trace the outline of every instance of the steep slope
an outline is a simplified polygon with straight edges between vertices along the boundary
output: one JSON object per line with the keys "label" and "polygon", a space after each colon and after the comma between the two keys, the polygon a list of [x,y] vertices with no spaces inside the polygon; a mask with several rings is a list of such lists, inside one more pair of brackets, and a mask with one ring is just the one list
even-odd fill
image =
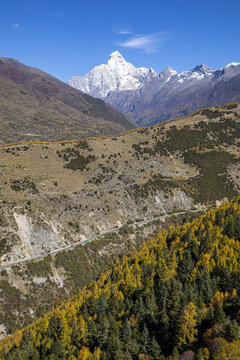
{"label": "steep slope", "polygon": [[80,92],[65,84],[40,70],[28,67],[14,60],[10,59],[1,58],[0,63],[0,116],[1,126],[0,143],[6,143],[18,141],[43,140],[53,141],[103,135],[113,135],[134,127],[135,126],[116,110],[102,101]]}
{"label": "steep slope", "polygon": [[[75,77],[69,81],[70,85],[79,89],[93,96],[102,98],[106,102],[114,106],[130,118],[136,121],[140,126],[151,125],[168,120],[174,117],[178,117],[185,116],[202,107],[215,106],[219,106],[229,102],[240,101],[240,63],[232,63],[219,70],[210,69],[205,65],[201,64],[189,71],[185,71],[180,74],[170,67],[166,68],[158,76],[155,71],[151,69],[142,68],[138,69],[125,61],[118,51],[110,55],[109,64],[96,67],[83,77]],[[140,69],[144,69],[144,76],[139,77],[138,73]],[[136,76],[137,73],[137,81],[133,82],[131,76]]]}
{"label": "steep slope", "polygon": [[47,73],[37,68],[32,67],[24,64],[15,59],[11,58],[3,57],[0,56],[0,60],[4,62],[6,64],[26,73],[28,73],[38,75],[46,79],[60,83],[62,82],[50,74]]}
{"label": "steep slope", "polygon": [[[72,143],[52,144],[26,144],[0,148],[0,261],[2,266],[45,254],[91,238],[96,235],[112,229],[119,228],[123,235],[121,239],[112,240],[98,249],[98,256],[94,250],[94,246],[84,254],[77,248],[73,251],[63,252],[54,257],[49,257],[31,265],[27,262],[10,268],[1,268],[0,288],[3,289],[0,306],[0,324],[10,332],[24,322],[24,301],[28,303],[26,316],[29,322],[36,313],[38,306],[42,309],[43,298],[50,307],[55,299],[61,299],[68,294],[61,289],[66,288],[69,295],[74,294],[78,281],[84,285],[84,278],[89,279],[90,274],[85,276],[88,264],[93,268],[96,260],[98,270],[103,256],[128,248],[124,236],[129,232],[133,241],[130,247],[134,247],[139,241],[139,232],[131,233],[127,225],[137,221],[141,226],[141,220],[153,220],[168,213],[185,212],[213,206],[232,197],[239,192],[240,181],[239,154],[239,140],[240,104],[230,104],[221,108],[204,109],[184,119],[174,120],[152,127],[132,130],[117,137],[85,140]],[[14,293],[14,308],[9,306],[9,293]],[[145,236],[155,229],[151,224],[144,230]],[[96,274],[92,269],[89,273]]]}
{"label": "steep slope", "polygon": [[239,336],[240,326],[239,315],[240,293],[240,260],[239,255],[240,199],[238,198],[213,211],[209,211],[199,219],[158,233],[155,239],[151,239],[130,256],[124,258],[73,298],[29,326],[1,342],[2,359],[80,359],[102,359],[106,360],[119,359],[178,360],[194,359],[231,360],[240,358],[240,345]]}

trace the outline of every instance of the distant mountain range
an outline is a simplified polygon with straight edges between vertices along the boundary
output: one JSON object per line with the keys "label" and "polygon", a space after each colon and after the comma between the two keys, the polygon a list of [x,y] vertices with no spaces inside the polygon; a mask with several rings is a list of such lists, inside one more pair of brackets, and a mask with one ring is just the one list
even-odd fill
{"label": "distant mountain range", "polygon": [[231,63],[219,70],[212,69],[202,64],[189,71],[185,71],[179,74],[169,66],[158,75],[152,68],[137,68],[126,61],[118,51],[114,51],[110,56],[108,63],[95,67],[83,77],[75,76],[67,82],[71,86],[95,97],[101,98],[141,125],[151,125],[165,121],[171,118],[185,116],[202,107],[215,106],[219,106],[229,102],[236,102],[240,101],[240,63]]}
{"label": "distant mountain range", "polygon": [[136,126],[120,113],[102,100],[97,99],[71,87],[50,75],[38,69],[27,66],[13,59],[0,57],[0,144],[19,141],[56,141],[105,135],[112,136]]}

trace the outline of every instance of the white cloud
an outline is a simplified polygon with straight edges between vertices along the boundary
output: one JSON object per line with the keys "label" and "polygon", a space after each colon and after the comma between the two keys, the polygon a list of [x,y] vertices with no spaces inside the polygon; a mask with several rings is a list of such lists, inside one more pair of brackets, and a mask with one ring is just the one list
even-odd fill
{"label": "white cloud", "polygon": [[121,29],[117,31],[118,34],[123,35],[129,35],[133,33],[129,30],[127,29],[126,29]]}
{"label": "white cloud", "polygon": [[125,41],[118,44],[121,46],[127,48],[132,48],[139,49],[143,51],[147,54],[151,54],[156,52],[159,44],[160,43],[166,40],[168,36],[168,33],[164,32],[157,32],[159,33],[154,33],[146,35],[142,35],[140,34],[132,36]]}
{"label": "white cloud", "polygon": [[16,24],[12,24],[13,29],[14,28],[17,28],[21,25],[18,23],[14,23]]}

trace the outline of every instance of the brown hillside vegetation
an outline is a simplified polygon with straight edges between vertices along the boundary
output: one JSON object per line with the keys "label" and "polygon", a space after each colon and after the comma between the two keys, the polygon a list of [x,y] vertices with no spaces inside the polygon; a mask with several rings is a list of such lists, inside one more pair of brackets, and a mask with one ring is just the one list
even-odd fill
{"label": "brown hillside vegetation", "polygon": [[[158,126],[133,130],[116,137],[86,140],[72,143],[60,144],[24,144],[0,148],[0,236],[1,240],[0,259],[2,266],[43,254],[88,239],[97,234],[116,227],[122,227],[120,238],[109,237],[105,243],[99,240],[99,245],[92,245],[85,251],[76,249],[65,256],[61,253],[53,259],[50,257],[32,264],[20,264],[1,273],[0,284],[2,290],[0,321],[2,334],[11,332],[47,309],[46,304],[51,304],[74,293],[77,284],[83,285],[85,280],[95,277],[99,271],[103,269],[101,263],[110,263],[112,255],[121,256],[121,249],[128,253],[128,244],[124,235],[128,234],[131,241],[129,248],[133,248],[155,229],[156,225],[150,225],[144,231],[144,236],[136,229],[128,229],[128,225],[138,220],[155,218],[161,215],[180,211],[187,212],[194,209],[203,209],[225,201],[238,193],[240,182],[239,149],[239,137],[240,105],[230,104],[220,108],[203,109],[184,119],[173,120]],[[92,270],[85,276],[88,265],[97,271]]]}
{"label": "brown hillside vegetation", "polygon": [[119,112],[99,99],[94,98],[74,89],[50,75],[38,69],[32,68],[18,62],[12,59],[0,58],[0,143],[6,143],[20,141],[56,141],[94,136],[106,136],[116,135],[123,131],[133,128],[133,124]]}

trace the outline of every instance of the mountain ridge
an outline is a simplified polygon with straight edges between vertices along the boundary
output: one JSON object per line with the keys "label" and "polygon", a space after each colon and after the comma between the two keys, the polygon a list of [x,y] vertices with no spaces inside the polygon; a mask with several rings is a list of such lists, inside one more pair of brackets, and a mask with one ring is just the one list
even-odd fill
{"label": "mountain ridge", "polygon": [[[168,67],[158,74],[153,70],[145,68],[145,77],[139,78],[133,89],[131,82],[124,78],[124,89],[121,88],[121,77],[117,78],[120,82],[111,89],[108,84],[112,76],[118,77],[118,67],[112,68],[108,66],[108,70],[105,74],[105,68],[109,65],[102,65],[94,68],[82,78],[80,77],[74,77],[74,82],[70,80],[68,83],[73,86],[101,98],[107,103],[111,104],[130,118],[137,122],[139,126],[152,125],[176,117],[188,115],[199,108],[211,106],[220,106],[230,102],[236,102],[240,101],[240,63],[231,63],[218,70],[212,69],[203,64],[195,66],[192,70],[184,71],[179,74],[172,68]],[[107,86],[103,93],[101,89],[105,86],[104,79],[110,77],[106,81]],[[116,56],[115,61],[124,58],[119,54],[121,56]],[[90,87],[95,81],[99,87]],[[81,82],[88,81],[88,88]],[[138,69],[133,67],[131,71],[133,73]],[[123,64],[129,64],[124,60]],[[102,83],[99,79],[103,79]]]}
{"label": "mountain ridge", "polygon": [[103,100],[96,99],[71,87],[50,75],[38,69],[29,67],[21,63],[16,60],[2,57],[0,60],[0,103],[1,128],[0,143],[23,141],[46,140],[55,141],[103,135],[115,135],[125,130],[133,128],[134,124],[125,117],[117,110],[103,102]]}

